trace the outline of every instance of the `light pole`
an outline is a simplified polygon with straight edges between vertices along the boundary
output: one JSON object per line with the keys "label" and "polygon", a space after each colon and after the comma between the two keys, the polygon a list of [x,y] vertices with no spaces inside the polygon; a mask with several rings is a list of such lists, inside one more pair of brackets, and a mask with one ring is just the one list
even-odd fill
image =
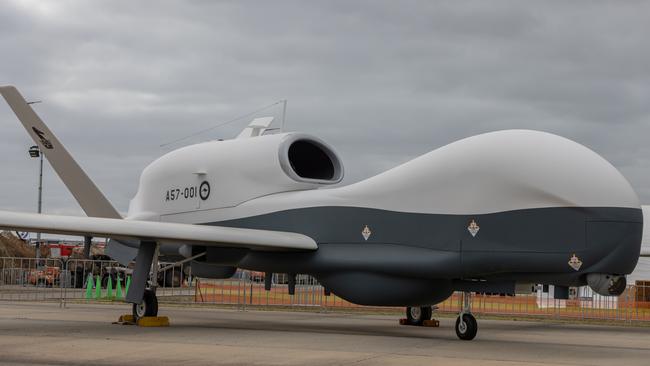
{"label": "light pole", "polygon": [[[35,145],[29,148],[29,154],[31,158],[40,158],[39,178],[38,195],[38,213],[41,214],[42,212],[42,188],[43,166],[43,153],[39,150],[38,146]],[[41,234],[39,231],[37,234],[37,240],[35,248],[36,248],[36,256],[37,266],[38,266],[40,255]]]}

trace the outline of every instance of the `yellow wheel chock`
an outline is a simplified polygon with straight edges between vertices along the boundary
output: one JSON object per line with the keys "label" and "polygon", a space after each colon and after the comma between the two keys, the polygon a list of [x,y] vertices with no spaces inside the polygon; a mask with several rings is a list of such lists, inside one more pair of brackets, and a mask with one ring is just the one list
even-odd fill
{"label": "yellow wheel chock", "polygon": [[170,326],[169,318],[165,316],[145,317],[138,319],[137,324],[136,323],[133,315],[127,314],[119,317],[118,321],[112,324],[131,325],[136,325],[143,327],[166,327]]}

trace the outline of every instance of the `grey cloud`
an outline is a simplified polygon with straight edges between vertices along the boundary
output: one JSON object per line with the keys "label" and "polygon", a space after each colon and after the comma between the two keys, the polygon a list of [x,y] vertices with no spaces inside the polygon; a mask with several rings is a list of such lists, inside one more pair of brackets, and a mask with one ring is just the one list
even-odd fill
{"label": "grey cloud", "polygon": [[[0,3],[0,83],[14,83],[28,98],[45,100],[35,108],[119,209],[124,212],[137,187],[139,172],[153,159],[170,150],[159,145],[287,97],[289,101],[287,127],[321,136],[339,150],[346,163],[346,182],[357,181],[440,146],[474,134],[508,128],[531,128],[557,133],[589,146],[620,168],[646,203],[650,201],[650,149],[646,148],[650,122],[650,53],[647,16],[650,6],[643,2],[403,1],[263,2],[168,1],[28,2],[9,1]],[[35,206],[35,163],[24,152],[32,144],[7,107],[0,107],[0,163],[7,175],[0,200],[4,209],[33,210]],[[46,173],[46,211],[82,214],[65,188],[49,169]],[[247,122],[240,121],[183,143],[234,136]],[[282,108],[273,108],[266,112],[279,117]]]}

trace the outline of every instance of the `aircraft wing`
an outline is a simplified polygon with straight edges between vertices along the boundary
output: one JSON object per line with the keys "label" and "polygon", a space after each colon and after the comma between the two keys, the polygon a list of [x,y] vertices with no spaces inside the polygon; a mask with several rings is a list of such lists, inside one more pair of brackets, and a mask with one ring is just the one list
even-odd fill
{"label": "aircraft wing", "polygon": [[64,216],[0,211],[0,228],[23,231],[53,233],[66,235],[106,237],[120,239],[165,242],[175,242],[208,246],[249,248],[256,250],[316,250],[318,247],[315,241],[309,237],[298,233],[214,226],[132,220],[105,218]]}

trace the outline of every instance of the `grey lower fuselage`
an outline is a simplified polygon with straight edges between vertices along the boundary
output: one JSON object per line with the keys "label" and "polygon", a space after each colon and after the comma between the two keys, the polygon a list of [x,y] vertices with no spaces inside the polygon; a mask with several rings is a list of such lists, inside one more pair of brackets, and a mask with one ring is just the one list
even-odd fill
{"label": "grey lower fuselage", "polygon": [[[219,248],[208,248],[211,263],[267,272],[311,274],[343,295],[359,303],[373,304],[387,302],[406,306],[420,296],[406,294],[400,299],[395,288],[396,298],[388,299],[381,293],[359,298],[368,282],[378,281],[377,286],[390,290],[390,280],[397,280],[397,287],[422,282],[421,287],[431,286],[430,295],[439,287],[461,290],[468,288],[480,290],[475,281],[485,284],[483,290],[487,292],[504,284],[519,282],[548,283],[567,286],[586,285],[585,274],[590,273],[630,274],[635,267],[640,249],[643,217],[640,209],[595,207],[538,208],[477,215],[450,215],[406,213],[355,207],[311,207],[207,224],[302,233],[313,238],[320,248],[313,252],[282,253],[246,251],[234,256],[222,255]],[[575,255],[582,263],[579,269],[572,268],[568,262]],[[467,228],[473,220],[480,229],[473,236]],[[366,226],[371,230],[367,241],[361,233]]]}

